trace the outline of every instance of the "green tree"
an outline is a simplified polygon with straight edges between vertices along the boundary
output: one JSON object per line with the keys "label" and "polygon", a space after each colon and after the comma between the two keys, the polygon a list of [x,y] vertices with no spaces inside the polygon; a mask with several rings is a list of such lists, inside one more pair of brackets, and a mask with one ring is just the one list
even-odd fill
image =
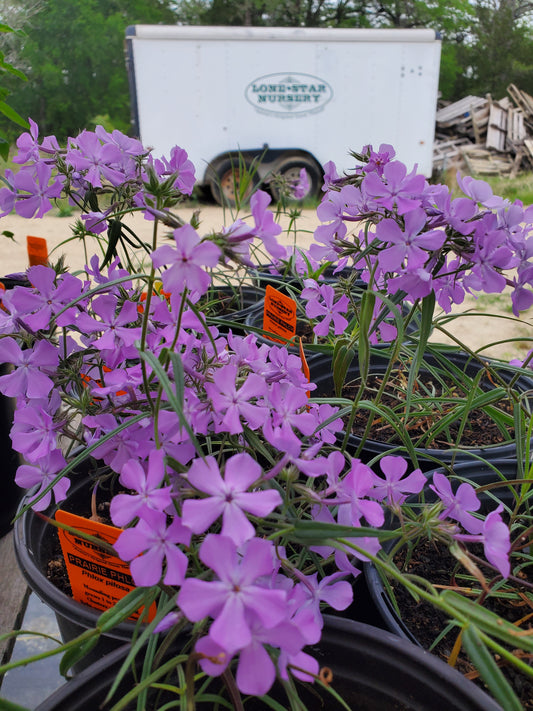
{"label": "green tree", "polygon": [[125,30],[128,25],[139,23],[175,23],[171,0],[66,0],[44,0],[40,9],[29,21],[26,30],[26,39],[22,42],[18,56],[27,68],[28,83],[22,89],[13,92],[13,104],[22,116],[31,116],[39,125],[42,133],[54,132],[61,140],[89,126],[96,115],[108,116],[111,124],[124,130],[129,127],[130,101],[124,51]]}

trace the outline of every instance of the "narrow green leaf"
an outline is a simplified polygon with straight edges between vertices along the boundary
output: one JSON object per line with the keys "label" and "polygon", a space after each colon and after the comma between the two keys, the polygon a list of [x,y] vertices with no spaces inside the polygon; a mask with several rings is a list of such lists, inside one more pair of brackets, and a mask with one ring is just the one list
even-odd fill
{"label": "narrow green leaf", "polygon": [[104,633],[110,631],[118,624],[126,620],[142,606],[149,607],[152,603],[154,599],[154,591],[158,588],[135,588],[121,599],[115,603],[112,607],[102,613],[99,618],[97,624],[97,629]]}
{"label": "narrow green leaf", "polygon": [[463,645],[468,655],[496,700],[500,703],[505,711],[523,711],[522,705],[489,651],[479,635],[477,629],[472,625],[468,625],[463,628],[462,637]]}
{"label": "narrow green leaf", "polygon": [[80,644],[69,649],[62,656],[59,666],[59,671],[61,675],[66,676],[67,673],[75,664],[81,660],[95,647],[99,640],[100,634],[96,632],[93,637],[83,640]]}

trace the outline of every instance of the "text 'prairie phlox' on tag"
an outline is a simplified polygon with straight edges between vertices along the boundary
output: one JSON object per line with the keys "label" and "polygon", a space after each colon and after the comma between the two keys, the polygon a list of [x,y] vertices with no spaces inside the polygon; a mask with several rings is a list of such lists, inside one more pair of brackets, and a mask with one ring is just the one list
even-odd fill
{"label": "text 'prairie phlox' on tag", "polygon": [[[91,607],[103,611],[108,609],[136,587],[131,577],[128,563],[108,553],[93,543],[70,531],[59,528],[58,532],[61,546],[74,599]],[[81,532],[99,538],[113,546],[122,530],[118,528],[90,520],[66,511],[58,510],[55,515],[57,521]],[[156,612],[155,602],[149,610],[147,621],[152,620]],[[143,607],[129,619],[137,619],[143,613]]]}

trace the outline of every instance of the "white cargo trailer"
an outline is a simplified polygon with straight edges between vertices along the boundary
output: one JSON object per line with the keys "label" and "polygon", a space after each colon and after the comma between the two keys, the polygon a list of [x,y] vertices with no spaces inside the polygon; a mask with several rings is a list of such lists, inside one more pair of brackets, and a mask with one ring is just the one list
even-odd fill
{"label": "white cargo trailer", "polygon": [[127,28],[126,41],[134,129],[145,145],[153,147],[156,155],[167,154],[175,143],[186,149],[196,168],[199,183],[211,188],[216,198],[220,199],[218,184],[229,198],[233,189],[232,168],[238,165],[239,154],[248,163],[261,156],[258,177],[264,180],[274,171],[293,177],[305,166],[315,193],[320,187],[323,165],[332,159],[340,172],[355,165],[349,154],[367,144],[392,143],[400,160],[429,176],[431,172],[440,61],[440,40],[432,29],[343,29],[137,25]]}

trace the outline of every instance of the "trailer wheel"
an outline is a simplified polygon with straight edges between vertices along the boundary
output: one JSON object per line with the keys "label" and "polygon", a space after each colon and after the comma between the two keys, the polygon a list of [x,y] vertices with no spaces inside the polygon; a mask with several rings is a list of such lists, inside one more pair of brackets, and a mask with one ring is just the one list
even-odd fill
{"label": "trailer wheel", "polygon": [[[231,160],[229,159],[222,162],[215,170],[216,177],[210,182],[210,188],[214,199],[218,204],[234,206],[239,202],[244,202],[248,201],[259,181],[257,173],[251,173],[248,165],[246,171],[242,170],[238,160]],[[242,185],[242,181],[246,181],[246,185]]]}
{"label": "trailer wheel", "polygon": [[[306,157],[292,156],[284,160],[276,169],[274,173],[282,178],[278,181],[275,177],[270,183],[270,191],[273,197],[276,201],[280,201],[283,197],[282,193],[287,185],[295,184],[299,181],[302,168],[304,168],[307,174],[309,183],[309,188],[305,194],[301,199],[309,197],[315,197],[319,194],[323,180],[323,175],[321,169],[315,161]],[[295,199],[291,194],[285,198],[293,202]]]}

